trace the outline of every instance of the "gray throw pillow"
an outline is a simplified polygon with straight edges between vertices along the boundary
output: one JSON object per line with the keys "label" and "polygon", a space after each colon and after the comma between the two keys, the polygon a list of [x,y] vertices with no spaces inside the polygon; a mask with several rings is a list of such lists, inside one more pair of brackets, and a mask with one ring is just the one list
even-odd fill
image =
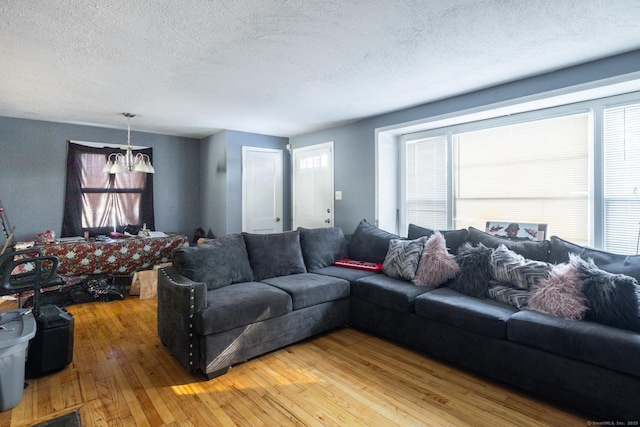
{"label": "gray throw pillow", "polygon": [[298,229],[300,233],[300,240],[303,257],[307,271],[312,272],[331,265],[337,260],[347,258],[347,249],[345,237],[341,228],[336,227],[309,229],[300,227]]}
{"label": "gray throw pillow", "polygon": [[413,241],[407,240],[395,239],[390,241],[388,251],[383,264],[383,271],[387,276],[398,279],[409,280],[414,279],[423,249],[424,245],[428,238],[424,237]]}
{"label": "gray throw pillow", "polygon": [[254,277],[249,261],[244,239],[241,234],[231,234],[211,241],[199,246],[177,248],[173,252],[172,258],[173,264],[182,275],[194,281],[206,283],[209,290],[219,288],[234,283],[252,281]]}
{"label": "gray throw pillow", "polygon": [[613,274],[600,269],[595,265],[592,259],[585,260],[573,255],[570,260],[576,264],[578,275],[581,281],[581,291],[587,299],[589,308],[585,315],[585,320],[592,320],[607,325],[640,332],[640,288],[635,278],[621,274]]}
{"label": "gray throw pillow", "polygon": [[493,251],[491,258],[493,277],[499,284],[507,284],[517,289],[525,290],[529,290],[540,281],[548,277],[552,267],[551,265],[545,262],[527,259],[511,250],[507,248],[502,244]]}
{"label": "gray throw pillow", "polygon": [[497,301],[511,305],[519,309],[523,309],[527,304],[530,293],[528,290],[516,289],[507,285],[495,284],[491,284],[488,289],[487,294],[488,297]]}
{"label": "gray throw pillow", "polygon": [[300,242],[300,232],[296,230],[281,233],[265,234],[261,234],[243,233],[247,249],[249,259],[254,275],[254,280],[259,281],[269,278],[301,273],[307,272],[302,254]]}
{"label": "gray throw pillow", "polygon": [[377,263],[383,263],[386,257],[389,246],[389,242],[393,239],[400,239],[400,236],[382,230],[366,222],[366,220],[362,220],[351,237],[348,243],[348,254],[350,259],[361,261]]}
{"label": "gray throw pillow", "polygon": [[460,270],[456,278],[449,282],[449,287],[463,294],[475,297],[485,297],[489,284],[492,278],[491,257],[492,249],[485,246],[481,243],[476,246],[474,246],[469,243],[465,243],[459,250],[455,258]]}

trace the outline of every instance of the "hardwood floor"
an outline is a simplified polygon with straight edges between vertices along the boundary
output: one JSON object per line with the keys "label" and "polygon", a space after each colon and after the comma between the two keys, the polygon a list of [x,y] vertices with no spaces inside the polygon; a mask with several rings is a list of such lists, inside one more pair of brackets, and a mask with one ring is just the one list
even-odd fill
{"label": "hardwood floor", "polygon": [[61,371],[36,379],[30,379],[19,406],[0,414],[0,426],[25,426],[79,409],[83,426],[213,426],[217,425],[272,426],[359,426],[425,425],[430,426],[486,426],[507,425],[538,426],[586,426],[588,418],[497,383],[492,382],[381,339],[349,328],[340,329],[262,356],[232,368],[228,374],[210,381],[187,373],[160,343],[156,331],[156,300],[129,299],[121,301],[75,305],[68,308],[75,318],[75,342],[73,363]]}

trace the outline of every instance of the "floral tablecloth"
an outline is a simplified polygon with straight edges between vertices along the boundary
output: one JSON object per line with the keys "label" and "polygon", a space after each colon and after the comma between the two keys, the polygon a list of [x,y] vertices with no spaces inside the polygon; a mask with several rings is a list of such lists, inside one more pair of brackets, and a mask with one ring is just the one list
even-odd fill
{"label": "floral tablecloth", "polygon": [[151,269],[155,265],[170,262],[173,249],[183,246],[188,243],[187,236],[175,234],[164,237],[144,238],[134,237],[110,241],[80,242],[73,242],[39,246],[43,254],[57,256],[59,260],[57,273],[61,275],[74,276],[98,274],[111,275],[130,275],[137,271]]}

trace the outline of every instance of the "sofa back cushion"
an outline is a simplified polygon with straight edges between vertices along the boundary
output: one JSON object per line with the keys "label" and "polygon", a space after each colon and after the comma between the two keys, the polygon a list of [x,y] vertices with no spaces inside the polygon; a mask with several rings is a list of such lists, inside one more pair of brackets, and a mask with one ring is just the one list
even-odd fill
{"label": "sofa back cushion", "polygon": [[569,253],[573,253],[580,256],[584,260],[592,259],[595,264],[598,268],[614,274],[624,274],[633,277],[640,282],[640,255],[619,255],[575,244],[554,236],[550,237],[550,249],[549,262],[557,264],[569,261]]}
{"label": "sofa back cushion", "polygon": [[408,239],[413,240],[422,237],[431,237],[435,231],[439,231],[444,238],[448,252],[454,255],[458,253],[458,248],[468,240],[468,232],[466,229],[454,230],[437,230],[426,228],[413,224],[409,224],[408,229]]}
{"label": "sofa back cushion", "polygon": [[183,247],[175,249],[172,256],[174,265],[182,275],[194,281],[206,283],[209,291],[235,283],[252,281],[254,277],[243,238],[241,234],[231,234],[211,241],[202,245],[190,247]]}
{"label": "sofa back cushion", "polygon": [[346,240],[341,227],[334,227],[310,229],[300,227],[298,229],[300,233],[300,241],[302,253],[307,271],[312,272],[331,265],[338,259],[342,259],[347,257],[347,251]]}
{"label": "sofa back cushion", "polygon": [[389,248],[389,244],[392,239],[401,239],[400,236],[382,230],[366,222],[366,220],[362,220],[359,224],[348,242],[348,254],[350,259],[361,261],[377,263],[383,263],[386,257]]}
{"label": "sofa back cushion", "polygon": [[468,231],[469,235],[468,238],[471,243],[475,245],[481,243],[487,247],[497,249],[502,243],[509,249],[521,255],[525,258],[533,260],[548,262],[549,256],[550,242],[546,240],[542,241],[516,241],[492,235],[479,230],[473,227],[469,227]]}
{"label": "sofa back cushion", "polygon": [[307,272],[302,253],[300,241],[300,230],[295,230],[281,233],[263,234],[243,233],[249,259],[255,280],[258,281],[269,278]]}

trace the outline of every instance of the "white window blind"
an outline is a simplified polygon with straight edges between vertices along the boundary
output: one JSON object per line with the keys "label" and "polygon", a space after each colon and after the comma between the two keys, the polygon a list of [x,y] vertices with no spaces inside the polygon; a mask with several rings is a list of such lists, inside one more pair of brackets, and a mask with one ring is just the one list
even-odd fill
{"label": "white window blind", "polygon": [[578,244],[588,244],[589,220],[589,114],[587,112],[467,132],[457,133],[453,138],[454,203],[455,207],[454,228],[464,228],[470,225],[483,230],[487,220],[548,224],[548,234],[557,235]]}
{"label": "white window blind", "polygon": [[424,139],[409,141],[406,146],[406,218],[407,224],[411,223],[441,229],[447,229],[447,166],[446,153],[447,139],[445,135]]}
{"label": "white window blind", "polygon": [[640,103],[612,108],[605,108],[604,113],[604,190],[605,197],[604,212],[605,219],[604,249],[608,251],[626,254],[633,254],[638,253],[638,249],[640,226]]}

